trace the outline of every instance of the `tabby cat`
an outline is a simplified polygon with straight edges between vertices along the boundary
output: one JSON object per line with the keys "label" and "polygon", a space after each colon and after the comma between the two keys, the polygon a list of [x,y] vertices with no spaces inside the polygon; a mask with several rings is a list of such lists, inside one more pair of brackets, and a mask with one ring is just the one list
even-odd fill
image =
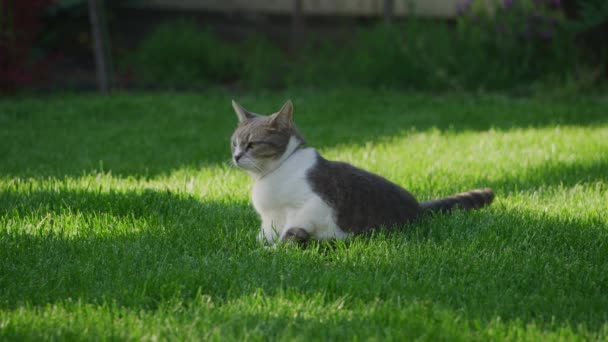
{"label": "tabby cat", "polygon": [[305,146],[305,140],[292,122],[293,104],[288,100],[277,113],[267,116],[252,113],[232,100],[233,107],[240,123],[232,136],[232,158],[235,165],[247,171],[254,180],[252,197],[254,206],[262,220],[259,240],[273,243],[285,241],[305,242],[311,240],[344,239],[349,234],[358,234],[368,232],[376,228],[402,226],[429,212],[447,212],[456,207],[467,210],[480,208],[491,203],[494,197],[491,189],[472,190],[449,197],[419,203],[414,196],[406,190],[380,176],[358,168],[346,163],[326,160],[313,148]]}

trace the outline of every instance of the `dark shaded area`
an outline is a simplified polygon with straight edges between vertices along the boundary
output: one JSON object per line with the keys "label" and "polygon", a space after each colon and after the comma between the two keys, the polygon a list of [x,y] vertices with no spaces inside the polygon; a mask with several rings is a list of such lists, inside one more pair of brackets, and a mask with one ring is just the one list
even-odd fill
{"label": "dark shaded area", "polygon": [[[153,94],[135,97],[115,96],[108,99],[98,97],[68,98],[54,97],[46,100],[25,102],[15,101],[0,104],[0,153],[4,161],[0,166],[0,174],[23,177],[34,176],[74,176],[96,171],[109,171],[118,176],[151,177],[185,167],[197,168],[209,164],[229,163],[230,157],[229,139],[237,121],[230,104],[231,95],[219,93],[199,95]],[[495,129],[532,128],[560,125],[589,126],[604,125],[608,122],[605,99],[597,98],[562,99],[532,98],[515,99],[497,96],[426,96],[390,91],[383,92],[358,90],[331,91],[321,95],[304,91],[279,93],[262,93],[258,95],[236,96],[247,108],[260,113],[272,113],[289,97],[295,102],[295,121],[310,145],[321,149],[340,144],[353,144],[362,145],[392,136],[434,129],[453,132]]]}
{"label": "dark shaded area", "polygon": [[[202,202],[191,196],[175,194],[169,190],[163,191],[150,190],[130,191],[123,191],[102,189],[80,190],[52,190],[44,191],[27,189],[29,187],[15,182],[9,191],[0,193],[0,203],[2,203],[3,213],[23,218],[33,214],[43,216],[48,215],[82,215],[94,217],[101,215],[108,215],[122,219],[128,218],[135,219],[144,218],[148,219],[152,218],[161,220],[179,214],[181,210],[194,211],[201,213],[225,208],[221,204]],[[234,213],[243,208],[233,204],[232,210],[226,210],[227,213]],[[69,238],[69,237],[55,236],[59,238]]]}
{"label": "dark shaded area", "polygon": [[[111,75],[114,80],[113,87],[121,89],[167,89],[167,85],[145,82],[134,73],[132,55],[142,41],[161,25],[182,22],[195,23],[199,28],[210,32],[219,39],[221,44],[247,45],[247,41],[254,37],[261,37],[273,43],[273,48],[293,57],[292,44],[307,45],[300,41],[294,43],[290,28],[292,19],[289,13],[280,14],[245,12],[241,11],[221,13],[197,10],[138,7],[128,2],[105,2],[105,9],[112,52],[112,59],[115,63],[116,73]],[[92,40],[86,2],[51,7],[46,15],[39,15],[39,25],[45,25],[36,47],[48,54],[56,57],[45,74],[32,88],[39,91],[55,91],[59,89],[84,90],[95,90],[95,67],[93,61]],[[360,28],[370,26],[379,20],[372,18],[337,16],[313,16],[307,15],[305,33],[310,37],[323,37],[333,42],[340,42],[353,35],[353,28]],[[169,88],[190,89],[207,88],[204,86],[196,87],[182,80],[181,84]],[[236,79],[224,80],[223,84],[234,85]],[[207,51],[212,56],[216,51]]]}
{"label": "dark shaded area", "polygon": [[[319,5],[312,3],[298,11],[297,1],[292,1],[292,9],[274,11],[250,6],[208,6],[204,4],[164,2],[164,7],[149,6],[137,1],[104,1],[104,6],[97,11],[105,20],[100,21],[99,30],[92,30],[86,1],[38,1],[0,3],[5,18],[4,30],[9,33],[0,42],[7,54],[17,56],[10,60],[5,75],[16,79],[9,87],[11,93],[21,89],[55,91],[59,89],[95,89],[92,43],[103,35],[111,52],[107,64],[116,66],[116,73],[108,72],[115,89],[205,89],[210,83],[255,89],[261,86],[274,88],[297,84],[356,84],[373,87],[386,86],[402,89],[425,89],[430,91],[526,88],[530,82],[572,82],[580,92],[587,92],[606,82],[606,44],[604,38],[608,21],[608,8],[596,0],[504,2],[489,12],[469,1],[458,2],[458,14],[450,17],[429,17],[430,13],[395,15],[391,1],[385,1],[384,24],[380,15],[363,9],[372,5],[363,1],[357,14],[337,9],[319,16],[309,9]],[[142,49],[142,43],[157,34],[156,29],[166,24],[174,25],[173,39],[154,41],[152,50]],[[221,72],[209,59],[226,59],[238,55],[238,61]],[[199,30],[186,39],[177,26],[185,21],[195,24]],[[195,36],[209,32],[216,38],[213,43],[203,44]],[[581,6],[595,6],[591,16],[579,11]],[[21,40],[28,44],[16,45],[9,37],[33,37]],[[167,63],[157,75],[160,59]],[[194,56],[189,52],[203,50],[201,55]],[[201,77],[192,79],[193,72]],[[41,61],[44,68],[35,67]],[[225,55],[224,50],[234,51]]]}
{"label": "dark shaded area", "polygon": [[[246,205],[202,202],[164,192],[145,191],[141,193],[130,192],[100,193],[93,191],[31,191],[22,193],[7,192],[0,194],[3,217],[29,217],[37,221],[58,219],[56,215],[67,212],[78,215],[89,225],[104,216],[123,218],[139,230],[117,233],[111,230],[117,225],[108,225],[107,232],[86,232],[87,227],[80,227],[80,236],[63,236],[59,234],[28,234],[4,229],[0,234],[0,304],[8,310],[27,304],[36,306],[76,299],[89,303],[113,302],[117,305],[152,310],[168,298],[192,299],[201,294],[209,295],[218,303],[261,291],[269,295],[284,291],[311,295],[322,293],[331,301],[348,295],[349,301],[374,302],[379,300],[428,301],[441,308],[461,313],[466,318],[487,322],[499,316],[504,321],[518,320],[545,328],[569,324],[576,326],[582,323],[591,330],[599,329],[608,318],[608,274],[605,263],[608,226],[599,217],[575,218],[559,218],[523,211],[496,208],[469,213],[458,212],[448,216],[436,216],[410,226],[407,231],[361,238],[354,244],[316,254],[313,246],[311,253],[267,250],[256,245],[254,234],[254,214]],[[388,239],[390,256],[357,252],[357,246],[373,244]]]}

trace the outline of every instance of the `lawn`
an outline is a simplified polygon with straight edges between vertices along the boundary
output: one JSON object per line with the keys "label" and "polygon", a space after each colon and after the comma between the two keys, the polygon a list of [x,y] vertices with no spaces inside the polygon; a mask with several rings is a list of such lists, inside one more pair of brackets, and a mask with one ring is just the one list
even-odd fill
{"label": "lawn", "polygon": [[[329,91],[300,90],[233,95],[218,90],[200,94],[76,95],[69,94],[0,100],[0,340],[77,339],[181,340],[214,339],[334,339],[511,340],[608,339],[608,97],[552,98],[548,97],[512,98],[496,95],[435,95],[353,89]],[[260,112],[275,111],[288,96],[294,101],[296,122],[309,142],[329,158],[344,160],[381,174],[411,191],[422,200],[489,185],[498,195],[493,205],[480,211],[432,217],[394,232],[361,237],[333,244],[314,244],[306,249],[291,245],[269,250],[256,243],[259,221],[249,201],[250,179],[230,164],[229,137],[237,121],[229,103],[232,95],[247,108]]]}

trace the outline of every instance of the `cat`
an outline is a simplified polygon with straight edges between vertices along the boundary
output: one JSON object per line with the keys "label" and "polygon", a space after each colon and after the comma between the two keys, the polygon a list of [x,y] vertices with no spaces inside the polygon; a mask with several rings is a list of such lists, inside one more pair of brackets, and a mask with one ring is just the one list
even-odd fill
{"label": "cat", "polygon": [[358,168],[346,163],[326,160],[314,148],[306,147],[306,141],[293,122],[293,105],[289,99],[278,112],[268,116],[256,114],[245,109],[233,100],[232,104],[238,118],[239,123],[231,138],[232,160],[236,166],[247,171],[254,180],[252,195],[253,205],[262,220],[258,240],[273,243],[292,241],[303,243],[312,240],[344,239],[350,234],[366,233],[378,228],[402,226],[430,212],[448,212],[457,207],[465,210],[480,208],[491,203],[495,196],[491,189],[472,190],[449,197],[419,203],[408,191],[380,176]]}

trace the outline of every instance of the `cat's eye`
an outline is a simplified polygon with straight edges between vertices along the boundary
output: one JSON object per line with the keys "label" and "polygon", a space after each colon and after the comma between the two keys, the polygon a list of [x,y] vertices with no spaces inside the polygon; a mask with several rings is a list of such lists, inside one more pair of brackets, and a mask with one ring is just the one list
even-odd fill
{"label": "cat's eye", "polygon": [[255,147],[257,143],[253,142],[249,142],[246,146],[246,150],[249,150]]}

